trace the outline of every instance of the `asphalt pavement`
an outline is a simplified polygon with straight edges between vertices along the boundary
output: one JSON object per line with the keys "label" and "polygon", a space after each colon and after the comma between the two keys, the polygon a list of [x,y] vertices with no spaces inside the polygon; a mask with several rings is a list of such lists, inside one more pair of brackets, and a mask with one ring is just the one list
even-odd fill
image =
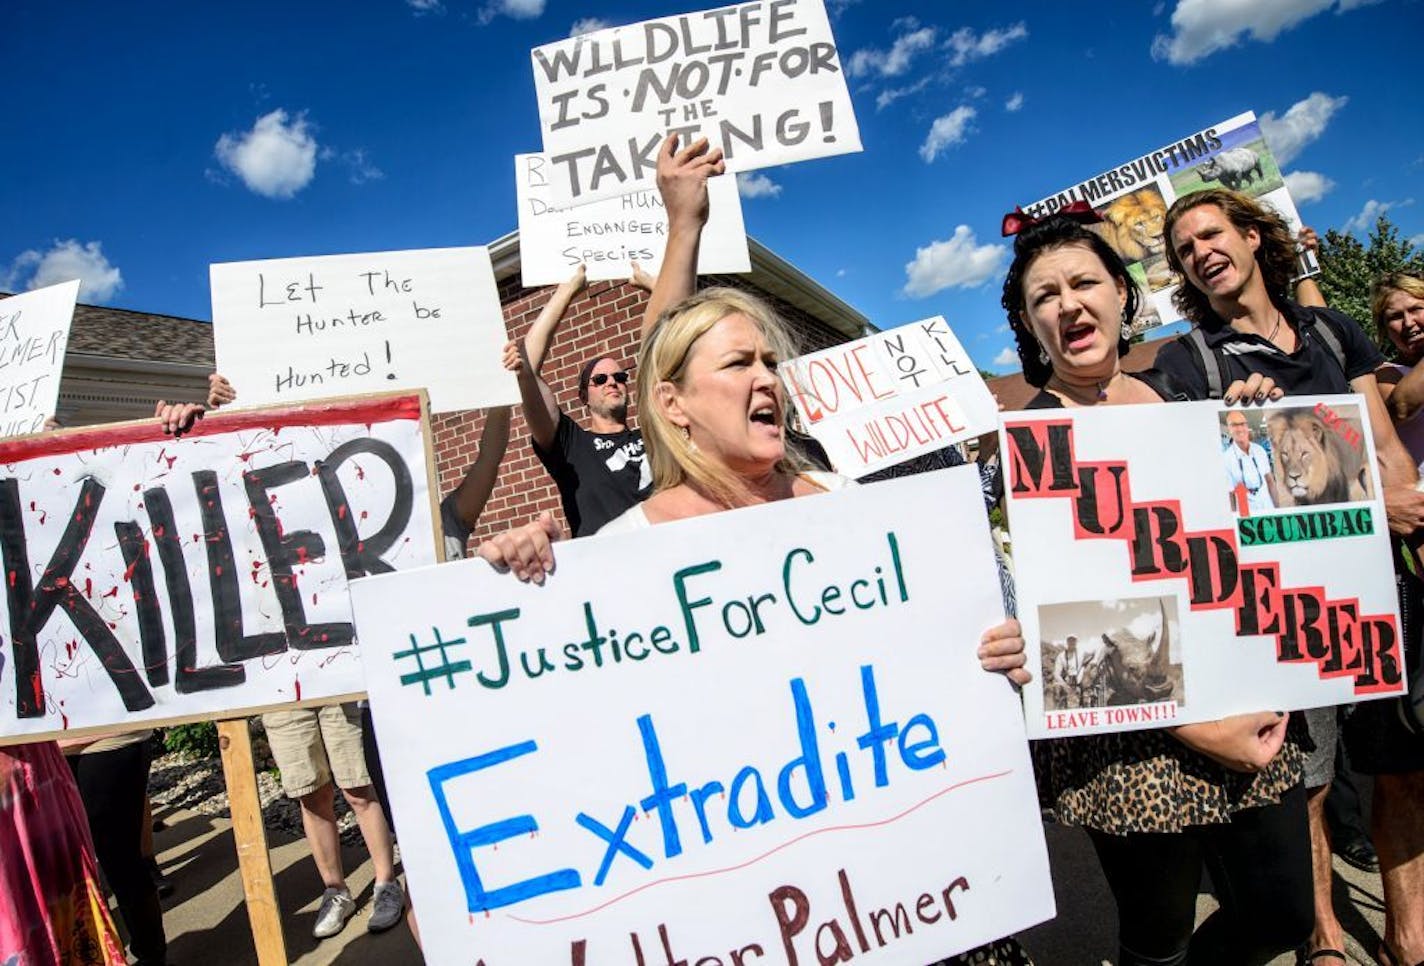
{"label": "asphalt pavement", "polygon": [[[171,961],[176,966],[255,966],[256,962],[229,820],[179,809],[158,814],[168,826],[155,835],[159,862],[176,888],[164,905]],[[269,831],[269,842],[278,898],[284,913],[285,940],[290,961],[299,966],[375,966],[399,966],[422,963],[420,952],[404,924],[380,935],[366,931],[372,892],[372,865],[361,847],[343,849],[349,884],[359,911],[336,937],[319,941],[310,936],[322,887],[303,839]],[[1079,830],[1048,824],[1047,831],[1058,911],[1056,918],[1020,936],[1039,966],[1097,966],[1115,962],[1116,917],[1110,894],[1087,837]],[[1364,965],[1375,962],[1366,951],[1376,949],[1383,921],[1379,876],[1359,872],[1336,859],[1335,906],[1348,934],[1348,952]],[[1205,882],[1198,900],[1199,920],[1216,907]],[[1295,958],[1284,955],[1271,966],[1288,966]]]}

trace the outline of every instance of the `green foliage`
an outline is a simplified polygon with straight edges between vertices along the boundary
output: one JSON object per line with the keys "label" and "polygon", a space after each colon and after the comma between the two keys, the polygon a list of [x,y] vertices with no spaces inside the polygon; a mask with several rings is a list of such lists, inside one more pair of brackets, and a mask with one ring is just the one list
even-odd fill
{"label": "green foliage", "polygon": [[1424,277],[1424,251],[1415,250],[1385,215],[1380,215],[1366,245],[1352,235],[1332,229],[1326,232],[1320,247],[1321,274],[1317,280],[1329,306],[1353,317],[1388,355],[1393,355],[1387,339],[1376,331],[1370,311],[1370,287],[1377,278],[1391,272],[1403,272]]}
{"label": "green foliage", "polygon": [[211,722],[200,722],[191,724],[174,726],[164,730],[164,749],[170,753],[179,753],[192,758],[210,759],[218,757],[221,751],[215,724]]}

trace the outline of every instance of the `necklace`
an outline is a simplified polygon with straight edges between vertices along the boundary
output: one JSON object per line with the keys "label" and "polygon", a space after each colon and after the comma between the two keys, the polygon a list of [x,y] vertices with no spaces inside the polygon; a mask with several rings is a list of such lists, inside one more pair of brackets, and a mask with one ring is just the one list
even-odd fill
{"label": "necklace", "polygon": [[[1055,373],[1050,380],[1050,385],[1056,382],[1058,391],[1080,405],[1090,404],[1078,395],[1077,387],[1071,387]],[[1108,398],[1108,390],[1111,385],[1122,373],[1115,372],[1105,380],[1095,382],[1095,402],[1106,402]]]}
{"label": "necklace", "polygon": [[1281,327],[1283,320],[1283,314],[1277,309],[1276,316],[1276,320],[1274,325],[1270,332],[1266,337],[1267,341],[1273,342],[1276,335]]}

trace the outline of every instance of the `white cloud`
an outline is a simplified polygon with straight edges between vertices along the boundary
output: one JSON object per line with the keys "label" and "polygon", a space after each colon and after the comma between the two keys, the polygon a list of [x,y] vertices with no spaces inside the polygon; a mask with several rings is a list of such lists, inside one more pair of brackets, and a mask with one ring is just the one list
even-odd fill
{"label": "white cloud", "polygon": [[1259,124],[1263,135],[1279,165],[1284,166],[1296,158],[1303,149],[1322,135],[1333,115],[1348,103],[1348,96],[1332,97],[1319,91],[1290,106],[1282,117],[1277,118],[1274,112],[1267,112],[1259,117]]}
{"label": "white cloud", "polygon": [[925,141],[918,150],[925,163],[931,163],[946,148],[960,144],[966,139],[972,121],[977,113],[974,108],[961,105],[948,114],[937,118],[933,123]]}
{"label": "white cloud", "polygon": [[1001,244],[978,245],[973,231],[966,225],[959,225],[950,239],[933,241],[927,246],[916,249],[914,260],[905,265],[907,279],[901,294],[914,298],[924,298],[950,287],[972,288],[982,285],[1001,271],[1008,256],[1008,246]]}
{"label": "white cloud", "polygon": [[971,27],[962,27],[950,36],[947,46],[953,52],[950,59],[950,66],[959,67],[969,62],[986,58],[995,54],[1013,42],[1028,37],[1026,22],[1021,21],[1006,28],[988,30],[977,36]]}
{"label": "white cloud", "polygon": [[80,279],[79,300],[92,303],[104,303],[123,288],[121,271],[110,263],[102,251],[101,243],[96,241],[83,244],[74,239],[61,241],[57,239],[47,251],[27,250],[16,257],[3,277],[3,287],[11,291],[36,289],[76,279]]}
{"label": "white cloud", "polygon": [[407,0],[408,5],[418,14],[435,13],[443,13],[444,9],[441,0]]}
{"label": "white cloud", "polygon": [[922,91],[928,84],[933,77],[927,75],[920,80],[908,86],[900,88],[888,88],[880,92],[876,101],[877,110],[882,110],[901,98]]}
{"label": "white cloud", "polygon": [[1284,181],[1293,199],[1297,205],[1309,204],[1320,200],[1337,186],[1331,179],[1320,173],[1308,171],[1294,171],[1284,175]]}
{"label": "white cloud", "polygon": [[1424,233],[1422,233],[1409,238],[1408,242],[1411,246],[1418,247],[1424,247]]}
{"label": "white cloud", "polygon": [[570,26],[569,37],[575,37],[605,29],[612,26],[612,22],[598,17],[585,17],[577,20]]}
{"label": "white cloud", "polygon": [[1010,367],[1018,367],[1021,361],[1016,350],[1012,347],[1005,347],[996,355],[992,361],[992,365],[998,369]]}
{"label": "white cloud", "polygon": [[1378,201],[1374,199],[1368,200],[1358,214],[1349,219],[1343,224],[1342,229],[1345,233],[1367,232],[1374,229],[1378,217],[1393,209],[1412,205],[1414,201],[1413,197],[1400,201]]}
{"label": "white cloud", "polygon": [[936,39],[936,28],[926,27],[898,36],[888,51],[871,48],[856,51],[846,65],[847,75],[854,77],[873,73],[883,77],[899,76],[909,68],[916,55],[933,47]]}
{"label": "white cloud", "polygon": [[1270,43],[1280,33],[1315,15],[1333,8],[1341,13],[1367,4],[1375,0],[1208,0],[1178,0],[1171,17],[1172,35],[1156,35],[1151,46],[1152,57],[1180,66],[1193,63],[1217,51],[1234,46],[1246,35],[1255,40]]}
{"label": "white cloud", "polygon": [[1013,113],[1019,111],[1022,107],[1024,103],[1024,96],[1022,92],[1015,92],[1005,103],[1004,107],[1007,112]]}
{"label": "white cloud", "polygon": [[305,115],[298,115],[289,122],[286,111],[278,109],[257,119],[251,131],[224,133],[215,145],[215,155],[223,167],[240,178],[249,189],[263,196],[276,199],[289,199],[309,183],[314,177],[318,146],[309,131]]}
{"label": "white cloud", "polygon": [[339,159],[349,168],[349,179],[352,184],[361,184],[368,181],[381,180],[385,177],[384,172],[368,159],[365,148],[357,148],[343,153]]}
{"label": "white cloud", "polygon": [[737,187],[742,198],[778,197],[782,190],[782,186],[774,181],[768,176],[760,172],[737,173]]}
{"label": "white cloud", "polygon": [[501,15],[520,20],[537,18],[543,14],[547,0],[491,0],[477,14],[480,24],[488,24],[496,17]]}

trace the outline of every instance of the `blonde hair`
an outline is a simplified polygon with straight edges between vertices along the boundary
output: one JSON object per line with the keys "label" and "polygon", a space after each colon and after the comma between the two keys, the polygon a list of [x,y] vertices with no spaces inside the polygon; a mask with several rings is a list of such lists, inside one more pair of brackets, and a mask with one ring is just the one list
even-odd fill
{"label": "blonde hair", "polygon": [[[726,317],[741,314],[760,330],[779,362],[796,356],[791,338],[771,307],[759,298],[729,287],[713,287],[702,291],[665,310],[645,340],[638,357],[638,411],[655,493],[686,483],[729,508],[753,503],[753,495],[743,478],[689,445],[681,429],[668,416],[660,399],[659,384],[666,383],[683,388],[689,360],[697,341]],[[774,471],[795,477],[805,468],[805,461],[788,441],[785,457],[777,463]]]}
{"label": "blonde hair", "polygon": [[1400,272],[1391,272],[1380,277],[1372,284],[1370,292],[1370,304],[1371,314],[1381,338],[1385,338],[1386,326],[1384,315],[1387,301],[1394,292],[1399,291],[1415,298],[1424,299],[1424,280],[1419,277]]}

